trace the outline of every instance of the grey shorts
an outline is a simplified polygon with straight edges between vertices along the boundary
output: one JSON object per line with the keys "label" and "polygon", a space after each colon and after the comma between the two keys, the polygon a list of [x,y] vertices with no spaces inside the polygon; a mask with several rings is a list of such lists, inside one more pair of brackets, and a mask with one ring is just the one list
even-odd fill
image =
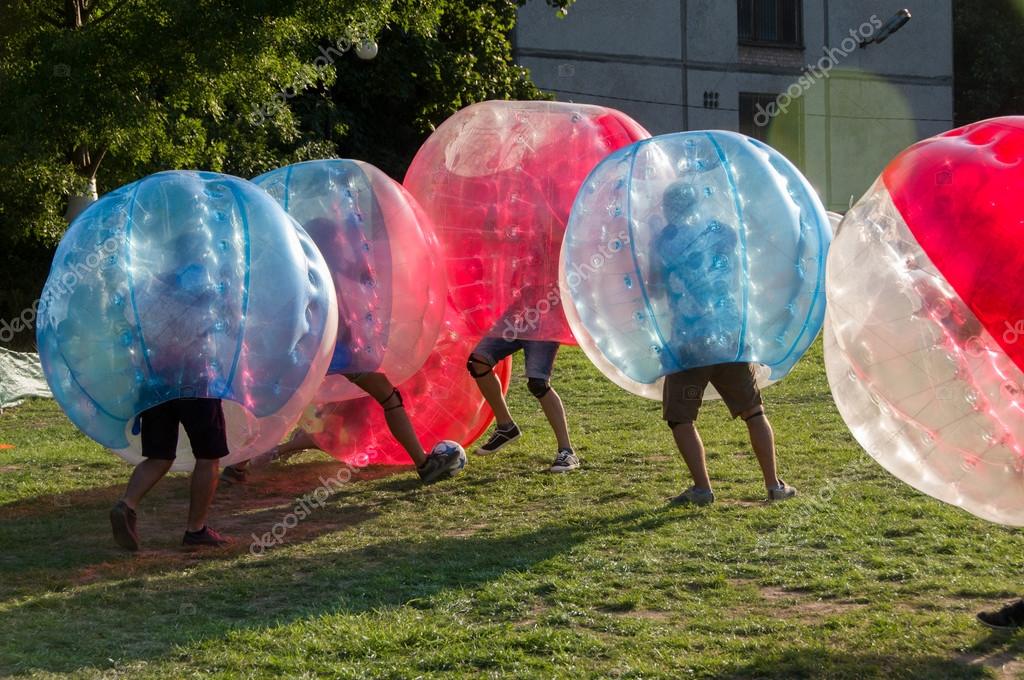
{"label": "grey shorts", "polygon": [[493,366],[505,358],[520,350],[524,352],[527,378],[533,378],[546,381],[550,381],[556,356],[560,346],[559,342],[547,341],[518,340],[509,341],[499,337],[485,337],[477,345],[472,354],[484,359]]}

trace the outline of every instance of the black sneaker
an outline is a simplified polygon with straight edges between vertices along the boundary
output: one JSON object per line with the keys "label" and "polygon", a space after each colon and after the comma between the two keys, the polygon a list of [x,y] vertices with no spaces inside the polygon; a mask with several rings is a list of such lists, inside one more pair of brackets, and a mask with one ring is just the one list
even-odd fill
{"label": "black sneaker", "polygon": [[553,463],[549,469],[550,472],[559,473],[571,471],[580,467],[580,463],[579,459],[571,449],[563,448],[559,450]]}
{"label": "black sneaker", "polygon": [[182,544],[183,546],[198,547],[222,547],[233,543],[232,539],[223,536],[208,526],[204,526],[202,530],[194,532],[190,531],[185,532]]}
{"label": "black sneaker", "polygon": [[504,426],[496,426],[495,430],[486,443],[476,449],[476,455],[489,455],[497,452],[520,437],[522,433],[515,423]]}
{"label": "black sneaker", "polygon": [[130,551],[138,551],[140,546],[136,529],[137,514],[123,501],[118,501],[111,510],[109,515],[114,539],[119,546]]}
{"label": "black sneaker", "polygon": [[456,476],[464,467],[466,462],[462,450],[458,449],[446,454],[432,453],[427,456],[422,466],[417,467],[417,471],[423,483],[431,484],[444,478]]}
{"label": "black sneaker", "polygon": [[248,478],[248,466],[240,467],[231,465],[233,466],[226,466],[222,471],[220,477],[220,481],[228,484],[245,483]]}
{"label": "black sneaker", "polygon": [[978,621],[984,625],[994,629],[1007,630],[1014,630],[1024,625],[1024,599],[1006,605],[997,611],[989,612],[981,612],[977,614]]}

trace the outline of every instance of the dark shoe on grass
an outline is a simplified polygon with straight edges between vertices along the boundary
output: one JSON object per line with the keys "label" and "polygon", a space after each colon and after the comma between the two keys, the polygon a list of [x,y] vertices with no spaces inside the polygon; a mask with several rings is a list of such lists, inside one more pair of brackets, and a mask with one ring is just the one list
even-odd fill
{"label": "dark shoe on grass", "polygon": [[521,432],[517,425],[513,423],[508,425],[500,427],[496,426],[494,431],[486,443],[476,449],[476,455],[487,455],[496,453],[513,442],[521,436]]}
{"label": "dark shoe on grass", "polygon": [[229,545],[233,542],[229,537],[225,537],[206,525],[202,530],[194,532],[190,531],[186,531],[183,539],[182,545],[188,547],[221,547]]}
{"label": "dark shoe on grass", "polygon": [[455,476],[460,473],[465,465],[465,460],[460,449],[452,450],[449,454],[432,453],[427,456],[422,466],[417,467],[417,471],[423,483],[432,484],[443,479]]}
{"label": "dark shoe on grass", "polygon": [[996,611],[986,612],[980,612],[977,616],[978,621],[984,625],[994,629],[1005,630],[1014,630],[1020,628],[1024,623],[1024,600],[1020,600],[1011,603]]}
{"label": "dark shoe on grass", "polygon": [[114,539],[119,546],[130,551],[138,551],[140,547],[136,527],[137,514],[123,501],[118,501],[111,510],[109,515]]}
{"label": "dark shoe on grass", "polygon": [[237,484],[245,483],[248,478],[248,467],[227,466],[221,471],[220,480],[225,483],[232,484]]}

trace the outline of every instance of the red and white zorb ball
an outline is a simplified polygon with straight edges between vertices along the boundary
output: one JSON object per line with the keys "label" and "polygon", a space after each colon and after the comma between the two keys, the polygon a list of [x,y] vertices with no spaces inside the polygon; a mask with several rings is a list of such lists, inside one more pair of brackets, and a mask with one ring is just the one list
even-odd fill
{"label": "red and white zorb ball", "polygon": [[829,382],[838,408],[859,443],[886,469],[917,489],[988,520],[1016,526],[1024,525],[1024,289],[1024,116],[983,121],[918,143],[899,155],[843,221],[828,256],[825,357]]}

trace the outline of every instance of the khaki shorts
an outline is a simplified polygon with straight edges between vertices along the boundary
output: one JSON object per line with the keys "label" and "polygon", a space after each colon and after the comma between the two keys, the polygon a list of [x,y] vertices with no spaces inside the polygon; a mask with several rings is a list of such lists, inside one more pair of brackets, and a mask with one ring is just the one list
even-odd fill
{"label": "khaki shorts", "polygon": [[715,387],[734,418],[744,412],[763,404],[760,392],[755,380],[756,365],[749,363],[727,363],[689,369],[666,376],[663,394],[663,418],[672,423],[691,423],[696,421],[706,387],[710,383]]}

